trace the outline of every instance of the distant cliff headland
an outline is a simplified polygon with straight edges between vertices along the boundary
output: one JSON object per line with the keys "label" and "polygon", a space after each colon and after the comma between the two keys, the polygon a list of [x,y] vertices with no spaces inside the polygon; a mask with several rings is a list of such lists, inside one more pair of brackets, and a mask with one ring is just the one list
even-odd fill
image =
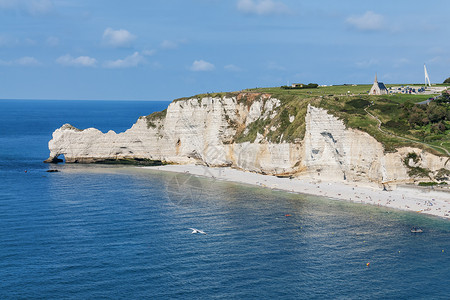
{"label": "distant cliff headland", "polygon": [[[295,89],[277,88],[263,88],[246,90],[238,92],[205,94],[174,100],[166,110],[142,117],[128,130],[118,134],[112,131],[105,133],[93,128],[81,130],[67,124],[56,130],[49,144],[50,155],[46,162],[58,162],[62,155],[67,163],[126,163],[149,164],[201,164],[213,167],[222,166],[283,177],[303,177],[358,182],[369,182],[384,185],[415,182],[427,185],[450,183],[450,95],[446,92],[436,96],[400,94],[375,96],[367,95],[370,85],[346,86],[337,86]],[[430,103],[425,103],[430,97],[434,97]]]}

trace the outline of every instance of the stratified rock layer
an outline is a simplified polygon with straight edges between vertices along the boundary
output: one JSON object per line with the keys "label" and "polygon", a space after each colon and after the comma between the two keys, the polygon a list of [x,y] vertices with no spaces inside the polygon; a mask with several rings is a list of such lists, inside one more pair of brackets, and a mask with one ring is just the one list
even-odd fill
{"label": "stratified rock layer", "polygon": [[[440,157],[416,148],[401,148],[395,153],[385,153],[382,145],[367,133],[347,128],[342,121],[320,108],[308,106],[305,122],[306,127],[304,139],[291,139],[297,142],[284,142],[281,136],[278,143],[271,142],[258,132],[253,142],[236,142],[236,136],[248,133],[250,125],[273,119],[279,112],[280,101],[268,95],[240,95],[234,97],[212,98],[194,98],[172,102],[169,106],[165,115],[154,117],[141,117],[129,130],[118,134],[112,131],[105,133],[93,128],[81,130],[67,124],[56,130],[49,144],[50,156],[47,162],[55,161],[62,154],[69,163],[88,163],[115,160],[144,160],[178,164],[199,163],[211,166],[227,166],[270,175],[304,177],[337,181],[355,181],[388,184],[412,181],[419,178],[412,178],[407,174],[411,169],[405,162],[405,157],[412,152],[416,153],[418,158],[417,167],[425,168],[430,171],[428,180],[441,169],[449,169],[448,157]],[[275,131],[278,127],[271,125],[266,131]],[[289,115],[288,120],[292,123],[296,117]],[[241,101],[246,98],[253,97],[252,101]]]}

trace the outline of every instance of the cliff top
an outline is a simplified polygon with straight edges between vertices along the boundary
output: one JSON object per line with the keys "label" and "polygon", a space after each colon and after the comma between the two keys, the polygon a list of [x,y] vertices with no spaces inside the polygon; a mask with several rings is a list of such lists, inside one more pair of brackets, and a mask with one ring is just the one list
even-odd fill
{"label": "cliff top", "polygon": [[[249,106],[256,100],[266,101],[270,97],[279,99],[281,104],[277,109],[278,113],[275,118],[259,119],[247,126],[247,130],[238,132],[235,138],[236,142],[254,141],[258,135],[262,135],[267,140],[275,142],[287,141],[291,142],[303,139],[305,127],[304,120],[308,104],[323,108],[343,120],[347,127],[365,131],[384,145],[386,151],[395,151],[398,147],[412,146],[426,149],[431,152],[442,155],[449,155],[450,149],[450,97],[447,93],[427,105],[419,104],[434,95],[420,95],[400,94],[375,96],[366,94],[371,85],[343,85],[335,86],[301,89],[286,89],[281,87],[248,89],[240,92],[210,93],[176,99],[174,102],[195,98],[200,99],[208,97],[215,98],[235,98],[237,102],[244,103]],[[165,111],[152,114],[146,117],[149,125],[155,126],[154,120],[165,117]],[[278,130],[267,130],[274,127]]]}

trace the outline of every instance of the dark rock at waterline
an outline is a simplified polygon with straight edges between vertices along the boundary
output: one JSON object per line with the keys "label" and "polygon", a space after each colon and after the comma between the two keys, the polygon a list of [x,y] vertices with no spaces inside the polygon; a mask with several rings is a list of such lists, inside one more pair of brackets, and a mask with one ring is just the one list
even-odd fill
{"label": "dark rock at waterline", "polygon": [[49,157],[48,159],[43,162],[46,163],[55,163],[55,164],[59,163],[64,162],[64,160],[57,157],[52,157],[54,158]]}
{"label": "dark rock at waterline", "polygon": [[53,169],[49,169],[51,170],[47,170],[46,172],[61,172],[59,170]]}

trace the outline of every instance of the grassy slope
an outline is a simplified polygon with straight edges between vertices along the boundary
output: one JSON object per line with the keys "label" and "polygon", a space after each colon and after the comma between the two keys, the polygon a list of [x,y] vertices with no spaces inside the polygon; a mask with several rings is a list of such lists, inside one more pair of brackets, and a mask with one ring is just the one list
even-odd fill
{"label": "grassy slope", "polygon": [[[282,101],[281,112],[285,110],[297,116],[293,123],[272,133],[272,135],[279,136],[283,135],[283,140],[291,141],[304,136],[304,125],[300,120],[306,113],[307,103],[326,109],[331,113],[343,120],[348,127],[358,129],[367,132],[385,146],[386,151],[393,151],[400,146],[412,146],[426,149],[437,154],[446,153],[437,147],[431,148],[423,144],[405,140],[395,137],[400,136],[421,142],[425,142],[423,137],[418,138],[418,132],[410,129],[403,128],[396,125],[403,122],[399,105],[407,101],[417,103],[428,99],[431,95],[408,95],[404,94],[373,96],[366,95],[372,85],[360,85],[356,86],[339,86],[321,87],[313,89],[286,90],[279,88],[262,88],[247,90],[253,92],[269,93]],[[439,139],[426,143],[444,148],[450,151],[450,129]],[[364,108],[377,117],[382,121],[381,127],[383,131],[392,133],[392,135],[381,132],[378,128],[378,121],[367,114]],[[274,123],[283,123],[282,118],[277,117]],[[373,100],[374,105],[369,106]],[[273,140],[269,134],[269,140]],[[450,128],[450,122],[447,127]]]}

